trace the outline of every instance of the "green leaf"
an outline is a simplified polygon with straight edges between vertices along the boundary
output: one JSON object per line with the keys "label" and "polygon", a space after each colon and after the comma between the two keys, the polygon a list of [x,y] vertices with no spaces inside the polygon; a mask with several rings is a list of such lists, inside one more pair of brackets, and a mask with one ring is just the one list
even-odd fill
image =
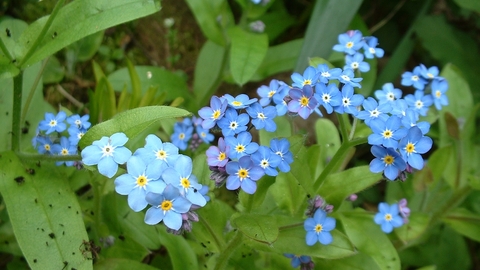
{"label": "green leaf", "polygon": [[231,72],[234,79],[237,84],[242,85],[251,79],[262,62],[267,52],[268,46],[268,36],[265,34],[258,34],[246,32],[239,27],[234,27],[229,29],[228,34],[231,40],[230,65]]}
{"label": "green leaf", "polygon": [[109,120],[91,127],[80,140],[79,145],[82,149],[89,145],[91,145],[93,141],[101,139],[101,137],[111,135],[118,132],[122,132],[126,134],[128,138],[132,139],[145,130],[161,121],[161,120],[170,118],[185,117],[191,114],[187,111],[182,109],[165,106],[149,106],[145,107],[137,108],[117,114]]}
{"label": "green leaf", "polygon": [[18,40],[24,30],[28,27],[27,23],[21,20],[11,18],[3,16],[0,19],[0,29],[2,29],[2,33],[0,36],[1,40],[5,46],[0,52],[0,79],[9,78],[16,76],[20,71],[15,64],[17,61],[18,55],[16,54],[16,50],[19,45]]}
{"label": "green leaf", "polygon": [[[156,0],[123,0],[119,1],[99,0],[78,0],[70,3],[61,8],[39,45],[29,59],[22,59],[23,63],[21,68],[27,67],[37,62],[82,38],[97,32],[122,23],[152,14],[160,10],[160,1]],[[45,25],[49,16],[45,16],[32,23],[22,34],[19,40],[18,54],[24,57],[26,53],[31,47]]]}
{"label": "green leaf", "polygon": [[334,209],[338,209],[344,200],[350,195],[361,191],[377,183],[381,179],[380,175],[371,172],[368,165],[348,169],[344,171],[329,175],[321,186],[319,194],[324,197],[328,203],[334,205]]}
{"label": "green leaf", "polygon": [[219,85],[223,69],[226,56],[225,52],[225,48],[209,40],[203,45],[203,46],[198,56],[195,67],[193,87],[195,95],[197,99],[196,105],[200,108],[206,105],[211,97],[215,92]]}
{"label": "green leaf", "polygon": [[291,136],[292,131],[291,124],[288,118],[286,117],[275,117],[274,120],[277,126],[277,129],[273,132],[268,132],[263,129],[259,131],[259,141],[260,145],[264,145],[266,146],[270,145],[271,140],[275,138],[287,138]]}
{"label": "green leaf", "polygon": [[304,188],[301,187],[293,174],[290,172],[288,173],[281,173],[277,176],[275,181],[273,185],[271,186],[269,191],[274,199],[277,206],[284,211],[293,215],[303,214],[304,207],[305,202],[307,198],[307,193]]}
{"label": "green leaf", "polygon": [[430,217],[428,214],[419,212],[414,212],[408,217],[409,222],[398,228],[397,227],[394,231],[398,237],[405,245],[412,241],[419,239],[423,236],[427,229],[430,221]]}
{"label": "green leaf", "polygon": [[[141,261],[144,258],[149,254],[149,250],[135,239],[131,238],[131,236],[127,235],[123,235],[123,239],[116,239],[113,245],[103,251],[102,254],[105,258],[122,258],[129,259],[137,261]],[[149,226],[145,224],[141,224],[142,227]]]}
{"label": "green leaf", "polygon": [[[453,156],[453,147],[452,145],[448,145],[443,147],[436,150],[432,154],[430,157],[426,166],[430,168],[432,172],[433,176],[435,182],[439,181],[442,176],[445,175],[448,167],[448,163],[453,162],[455,158],[451,157]],[[447,175],[452,175],[452,173],[447,173]],[[444,168],[441,170],[435,168],[437,168]]]}
{"label": "green leaf", "polygon": [[233,217],[231,221],[233,226],[238,229],[246,236],[257,241],[270,244],[275,241],[276,241],[279,233],[278,227],[275,219],[271,215],[249,214],[240,214]]}
{"label": "green leaf", "polygon": [[162,245],[166,247],[169,256],[173,266],[174,270],[196,269],[200,269],[198,265],[197,258],[193,250],[184,237],[178,235],[174,235],[166,232],[166,231],[161,224],[161,228],[158,228],[159,236],[162,241]]}
{"label": "green leaf", "polygon": [[121,258],[111,258],[103,260],[102,260],[95,264],[94,267],[95,270],[117,270],[126,269],[147,270],[154,270],[158,268],[156,268],[146,264],[141,263],[137,261]]}
{"label": "green leaf", "polygon": [[295,179],[295,181],[301,185],[306,192],[313,192],[312,189],[313,183],[313,179],[311,175],[310,170],[305,168],[305,165],[308,164],[308,158],[306,149],[304,145],[305,138],[299,135],[288,138],[290,144],[290,150],[292,153],[294,158],[294,162],[290,165],[291,169],[287,174],[291,175],[290,179]]}
{"label": "green leaf", "polygon": [[[0,158],[0,190],[9,214],[10,219],[17,240],[27,261],[32,268],[47,269],[56,268],[60,269],[65,266],[64,262],[67,262],[69,267],[80,269],[92,269],[92,261],[86,260],[79,249],[84,241],[89,241],[80,212],[80,208],[75,194],[70,188],[65,176],[59,173],[58,167],[51,163],[42,163],[40,167],[34,164],[22,164],[18,157],[12,152],[2,152]],[[35,170],[35,174],[30,174],[25,171],[31,168]]]}
{"label": "green leaf", "polygon": [[72,51],[75,56],[75,61],[86,61],[92,58],[98,50],[104,38],[104,31],[100,31],[93,34],[87,36],[83,38],[72,44],[65,49],[68,51]]}
{"label": "green leaf", "polygon": [[339,133],[337,128],[334,123],[330,120],[326,118],[319,118],[315,123],[315,130],[316,140],[317,144],[321,146],[323,150],[325,158],[332,158],[337,151],[340,147],[341,143]]}
{"label": "green leaf", "polygon": [[479,215],[468,210],[463,208],[456,208],[447,215],[443,220],[447,224],[457,232],[465,236],[478,242],[480,242],[480,215]]}
{"label": "green leaf", "polygon": [[335,0],[318,0],[315,4],[307,29],[303,46],[295,68],[295,72],[302,72],[307,67],[308,59],[315,56],[327,59],[331,52],[332,47],[336,44],[338,35],[346,30],[347,27],[363,1]]}
{"label": "green leaf", "polygon": [[340,218],[346,233],[349,238],[360,252],[369,256],[374,260],[380,269],[390,269],[395,270],[400,269],[400,261],[397,252],[385,233],[383,233],[378,225],[374,223],[373,216],[364,212],[359,211],[357,212],[343,212],[339,213]]}
{"label": "green leaf", "polygon": [[480,2],[479,2],[475,0],[455,0],[453,1],[459,5],[459,6],[463,8],[472,10],[477,12],[480,13]]}
{"label": "green leaf", "polygon": [[43,77],[43,83],[48,84],[54,83],[58,83],[64,78],[65,74],[65,70],[63,66],[61,65],[59,59],[54,56],[50,56],[44,70]]}

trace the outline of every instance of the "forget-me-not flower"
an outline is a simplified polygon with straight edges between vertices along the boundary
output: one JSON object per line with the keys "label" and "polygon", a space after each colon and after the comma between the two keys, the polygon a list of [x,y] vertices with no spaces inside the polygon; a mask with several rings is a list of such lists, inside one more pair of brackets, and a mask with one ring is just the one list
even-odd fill
{"label": "forget-me-not flower", "polygon": [[398,205],[396,204],[388,205],[387,203],[381,202],[383,203],[380,203],[378,208],[379,212],[375,215],[374,220],[376,224],[381,225],[381,230],[386,233],[390,233],[394,230],[392,229],[399,227],[403,225],[403,220],[399,213]]}
{"label": "forget-me-not flower", "polygon": [[306,244],[310,246],[314,245],[317,242],[319,242],[324,245],[332,244],[333,238],[330,232],[335,228],[336,224],[336,220],[331,217],[327,217],[327,213],[322,209],[317,209],[313,217],[311,218],[307,218],[304,223],[304,228],[306,231]]}

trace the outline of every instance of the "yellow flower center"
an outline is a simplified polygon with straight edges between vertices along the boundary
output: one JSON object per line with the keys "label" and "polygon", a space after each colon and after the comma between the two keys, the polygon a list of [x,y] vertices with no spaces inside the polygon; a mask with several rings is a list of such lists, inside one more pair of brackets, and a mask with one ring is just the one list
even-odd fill
{"label": "yellow flower center", "polygon": [[267,117],[262,113],[258,113],[257,115],[257,119],[258,118],[262,120],[265,120]]}
{"label": "yellow flower center", "polygon": [[352,62],[351,65],[352,69],[357,69],[359,67],[359,63],[357,62]]}
{"label": "yellow flower center", "polygon": [[304,96],[302,96],[300,100],[300,104],[303,108],[304,107],[308,106],[309,100],[310,99]]}
{"label": "yellow flower center", "polygon": [[427,73],[427,76],[430,78],[434,78],[434,75],[431,73]]}
{"label": "yellow flower center", "polygon": [[438,90],[435,92],[435,96],[438,98],[440,98],[442,94],[441,94],[440,90]]}
{"label": "yellow flower center", "polygon": [[409,154],[413,153],[414,151],[415,153],[415,145],[409,142],[405,147],[405,151]]}
{"label": "yellow flower center", "polygon": [[315,227],[315,232],[317,233],[321,233],[323,229],[323,228],[322,224],[317,224]]}
{"label": "yellow flower center", "polygon": [[162,150],[160,150],[155,153],[157,159],[165,160],[167,158],[167,154],[166,151]]}
{"label": "yellow flower center", "polygon": [[49,122],[49,126],[53,127],[57,125],[57,121],[56,120],[52,120]]}
{"label": "yellow flower center", "polygon": [[418,81],[419,79],[420,78],[416,75],[414,75],[410,78],[414,81]]}
{"label": "yellow flower center", "polygon": [[244,180],[244,179],[249,177],[248,170],[243,168],[241,168],[237,171],[236,175],[240,178],[241,181]]}
{"label": "yellow flower center", "polygon": [[385,218],[386,221],[391,221],[393,219],[391,214],[385,214],[384,218]]}
{"label": "yellow flower center", "polygon": [[239,101],[234,101],[233,100],[232,105],[236,106],[240,106],[244,104],[243,103]]}
{"label": "yellow flower center", "polygon": [[264,159],[260,162],[260,166],[264,169],[268,167],[269,165],[269,164],[268,160]]}
{"label": "yellow flower center", "polygon": [[235,148],[235,150],[239,153],[241,153],[245,151],[245,146],[243,145],[237,145]]}
{"label": "yellow flower center", "polygon": [[345,47],[349,49],[353,47],[354,46],[354,42],[350,42],[352,41],[348,42],[345,46],[347,46]]}
{"label": "yellow flower center", "polygon": [[136,180],[137,186],[142,187],[146,186],[148,181],[146,177],[144,176],[146,175],[142,175],[138,176]]}
{"label": "yellow flower center", "polygon": [[180,133],[178,137],[179,137],[179,139],[183,140],[185,138],[185,134],[184,133]]}
{"label": "yellow flower center", "polygon": [[49,144],[45,144],[44,147],[44,148],[46,151],[50,151],[51,147]]}
{"label": "yellow flower center", "polygon": [[311,85],[312,83],[313,82],[309,79],[305,79],[303,83],[303,85]]}
{"label": "yellow flower center", "polygon": [[160,208],[165,211],[169,211],[173,206],[172,202],[168,200],[164,200],[159,207]]}
{"label": "yellow flower center", "polygon": [[226,154],[224,152],[220,152],[220,153],[217,158],[219,161],[223,161],[226,157]]}
{"label": "yellow flower center", "polygon": [[277,92],[275,90],[271,90],[270,92],[269,90],[268,97],[270,98]]}
{"label": "yellow flower center", "polygon": [[63,148],[61,151],[61,155],[65,155],[64,156],[69,154],[69,151],[67,149]]}
{"label": "yellow flower center", "polygon": [[384,163],[388,165],[389,165],[393,164],[394,160],[394,157],[390,155],[387,154],[383,159]]}
{"label": "yellow flower center", "polygon": [[387,129],[388,130],[383,131],[382,136],[386,139],[388,139],[392,137],[393,136],[393,132],[392,131]]}
{"label": "yellow flower center", "polygon": [[188,188],[190,187],[190,183],[188,179],[186,178],[181,178],[180,183],[181,184],[183,188]]}
{"label": "yellow flower center", "polygon": [[220,110],[215,110],[212,115],[212,118],[215,120],[219,118],[221,114]]}

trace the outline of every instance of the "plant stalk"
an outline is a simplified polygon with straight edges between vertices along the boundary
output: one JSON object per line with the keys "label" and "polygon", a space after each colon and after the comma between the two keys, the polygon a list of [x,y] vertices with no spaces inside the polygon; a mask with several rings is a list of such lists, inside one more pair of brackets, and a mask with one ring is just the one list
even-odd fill
{"label": "plant stalk", "polygon": [[22,100],[23,78],[23,70],[18,75],[13,78],[13,84],[14,82],[13,88],[14,92],[13,93],[13,107],[12,120],[11,141],[11,150],[16,151],[14,152],[19,152],[20,148],[21,123],[21,114]]}
{"label": "plant stalk", "polygon": [[237,230],[235,234],[226,247],[217,259],[217,261],[216,265],[214,269],[217,270],[225,269],[229,259],[236,249],[241,243],[242,242],[243,234],[239,231]]}

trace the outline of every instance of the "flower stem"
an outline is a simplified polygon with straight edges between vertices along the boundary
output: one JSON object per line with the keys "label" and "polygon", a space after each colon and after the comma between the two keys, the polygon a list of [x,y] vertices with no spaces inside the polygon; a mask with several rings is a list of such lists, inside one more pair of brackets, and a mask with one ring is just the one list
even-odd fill
{"label": "flower stem", "polygon": [[202,218],[199,214],[199,220],[202,225],[203,225],[213,238],[214,241],[219,249],[220,250],[224,250],[224,248],[225,244],[212,228],[206,219]]}
{"label": "flower stem", "polygon": [[42,76],[47,63],[49,59],[49,57],[47,57],[42,64],[42,65],[29,92],[27,99],[24,106],[22,110],[21,120],[20,123],[24,123],[29,107],[38,84]]}
{"label": "flower stem", "polygon": [[13,58],[10,53],[3,41],[4,40],[0,38],[0,48],[4,55],[11,61],[13,61]]}
{"label": "flower stem", "polygon": [[13,94],[13,108],[12,119],[11,142],[11,150],[18,152],[20,149],[21,119],[22,92],[23,84],[23,70],[18,75],[14,77]]}
{"label": "flower stem", "polygon": [[216,265],[214,269],[216,270],[225,269],[229,259],[236,249],[241,243],[242,241],[243,235],[240,231],[236,230],[235,234],[223,251],[219,256],[217,259],[217,261]]}

